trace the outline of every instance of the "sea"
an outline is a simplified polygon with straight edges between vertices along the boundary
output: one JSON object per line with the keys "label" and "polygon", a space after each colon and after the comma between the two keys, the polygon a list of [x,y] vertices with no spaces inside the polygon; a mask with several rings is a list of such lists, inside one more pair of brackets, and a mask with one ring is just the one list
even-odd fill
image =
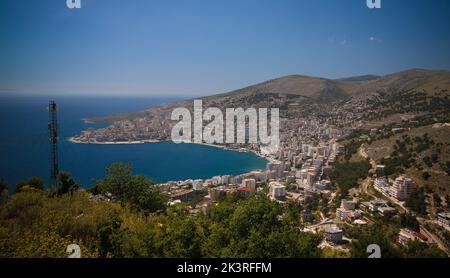
{"label": "sea", "polygon": [[108,116],[115,114],[138,111],[151,107],[180,100],[182,98],[106,97],[49,97],[20,95],[16,96],[0,96],[0,178],[7,182],[11,194],[16,183],[37,176],[43,178],[49,185],[50,175],[50,146],[48,124],[49,113],[47,107],[50,100],[56,101],[58,106],[59,135],[58,152],[59,165],[60,171],[70,172],[77,182],[84,188],[93,187],[95,181],[104,177],[106,166],[116,162],[131,163],[135,174],[142,174],[158,183],[176,180],[195,179],[204,179],[219,175],[236,175],[258,169],[265,169],[267,161],[251,152],[237,152],[214,147],[192,144],[177,144],[170,142],[147,143],[143,144],[109,145],[79,144],[70,142],[71,137],[90,127],[97,128],[106,126],[111,123],[94,124],[85,122],[84,118]]}

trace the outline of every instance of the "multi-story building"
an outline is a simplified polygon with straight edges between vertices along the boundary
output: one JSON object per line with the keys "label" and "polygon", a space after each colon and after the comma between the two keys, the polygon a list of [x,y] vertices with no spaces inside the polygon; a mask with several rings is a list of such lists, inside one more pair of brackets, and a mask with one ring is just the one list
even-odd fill
{"label": "multi-story building", "polygon": [[274,199],[284,199],[286,196],[286,186],[278,182],[270,182],[269,187],[269,196]]}
{"label": "multi-story building", "polygon": [[388,186],[388,182],[387,182],[386,178],[383,177],[379,177],[374,180],[374,186],[379,189],[383,189],[387,187]]}
{"label": "multi-story building", "polygon": [[213,186],[214,185],[218,185],[222,184],[222,180],[221,176],[215,176],[211,178]]}
{"label": "multi-story building", "polygon": [[392,216],[396,214],[397,212],[397,210],[396,209],[392,207],[387,206],[385,207],[379,207],[378,210],[379,214],[381,214],[383,216]]}
{"label": "multi-story building", "polygon": [[342,208],[346,210],[354,210],[356,207],[356,201],[342,200],[341,203],[341,208]]}
{"label": "multi-story building", "polygon": [[226,197],[229,193],[233,192],[233,189],[222,186],[221,186],[214,188],[210,188],[209,191],[210,200],[214,202],[216,202],[220,200],[221,198]]}
{"label": "multi-story building", "polygon": [[394,198],[401,201],[406,200],[414,191],[416,186],[413,180],[403,175],[401,175],[395,180],[393,184],[389,189],[389,194]]}
{"label": "multi-story building", "polygon": [[376,165],[376,175],[377,177],[381,177],[385,176],[385,165]]}
{"label": "multi-story building", "polygon": [[343,221],[347,221],[347,220],[351,219],[352,213],[352,211],[348,210],[347,210],[341,207],[336,209],[336,216],[339,220]]}
{"label": "multi-story building", "polygon": [[449,228],[450,228],[450,213],[438,213],[438,223],[443,226]]}
{"label": "multi-story building", "polygon": [[200,190],[204,189],[203,182],[203,180],[199,179],[197,179],[193,181],[192,184],[192,188],[195,190]]}
{"label": "multi-story building", "polygon": [[222,184],[227,185],[231,183],[232,183],[232,176],[228,175],[224,175],[220,178],[222,179]]}
{"label": "multi-story building", "polygon": [[332,243],[337,244],[341,243],[342,242],[343,234],[343,230],[338,228],[337,226],[331,225],[327,225],[324,229],[324,236],[326,240]]}
{"label": "multi-story building", "polygon": [[323,180],[316,182],[314,185],[314,187],[318,190],[330,190],[332,187],[331,182],[327,180]]}
{"label": "multi-story building", "polygon": [[252,195],[256,190],[254,188],[246,187],[241,187],[237,189],[237,192],[242,196],[246,198]]}
{"label": "multi-story building", "polygon": [[242,186],[245,187],[256,189],[256,180],[254,179],[244,179],[242,182]]}

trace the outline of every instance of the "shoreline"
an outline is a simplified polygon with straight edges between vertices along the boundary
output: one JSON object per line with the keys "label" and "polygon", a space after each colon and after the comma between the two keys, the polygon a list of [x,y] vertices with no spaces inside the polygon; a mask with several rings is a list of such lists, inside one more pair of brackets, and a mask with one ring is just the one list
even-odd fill
{"label": "shoreline", "polygon": [[67,140],[71,142],[71,143],[78,144],[83,144],[102,145],[124,145],[139,144],[152,143],[156,143],[161,142],[160,140],[152,139],[143,140],[131,141],[113,141],[97,142],[99,141],[91,142],[82,142],[77,140],[73,137],[71,137]]}
{"label": "shoreline", "polygon": [[244,153],[252,153],[268,162],[277,162],[277,160],[269,156],[266,156],[254,150],[245,148],[236,149],[227,147],[228,146],[214,144],[206,143],[192,143],[194,142],[188,144],[194,144],[201,145],[205,146],[218,148],[226,150]]}
{"label": "shoreline", "polygon": [[[113,141],[97,142],[99,141],[91,142],[83,142],[76,140],[73,136],[68,139],[71,143],[80,144],[104,145],[124,145],[139,144],[154,143],[167,142],[171,142],[170,140],[166,140],[150,139],[135,141],[119,141],[115,142]],[[269,163],[277,162],[279,161],[272,157],[264,155],[254,150],[245,148],[236,149],[227,147],[228,146],[207,143],[203,143],[185,142],[185,144],[192,144],[199,145],[216,148],[222,149],[224,150],[244,153],[248,153],[250,152],[261,158],[265,160]]]}

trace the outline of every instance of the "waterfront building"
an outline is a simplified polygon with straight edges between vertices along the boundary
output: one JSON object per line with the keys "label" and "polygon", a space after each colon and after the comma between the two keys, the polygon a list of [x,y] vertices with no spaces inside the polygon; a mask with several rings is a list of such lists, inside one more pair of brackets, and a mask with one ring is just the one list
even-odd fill
{"label": "waterfront building", "polygon": [[203,180],[199,179],[197,179],[193,181],[192,184],[192,188],[195,190],[203,190],[204,188],[203,184]]}
{"label": "waterfront building", "polygon": [[242,182],[242,186],[245,187],[256,189],[256,180],[252,178],[253,179],[244,179]]}
{"label": "waterfront building", "polygon": [[230,175],[224,175],[221,177],[222,183],[222,184],[227,185],[232,183],[232,176]]}

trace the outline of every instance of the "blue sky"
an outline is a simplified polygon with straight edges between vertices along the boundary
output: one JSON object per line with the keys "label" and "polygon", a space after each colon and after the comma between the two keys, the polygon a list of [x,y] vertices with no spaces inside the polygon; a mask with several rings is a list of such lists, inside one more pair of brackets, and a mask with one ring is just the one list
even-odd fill
{"label": "blue sky", "polygon": [[450,69],[450,0],[382,0],[382,9],[367,9],[366,0],[271,0],[176,0],[82,0],[82,9],[71,10],[66,7],[65,0],[0,0],[0,92],[37,94],[94,95],[198,96],[224,92],[284,75],[297,74],[335,78],[366,74],[386,74],[410,68]]}

